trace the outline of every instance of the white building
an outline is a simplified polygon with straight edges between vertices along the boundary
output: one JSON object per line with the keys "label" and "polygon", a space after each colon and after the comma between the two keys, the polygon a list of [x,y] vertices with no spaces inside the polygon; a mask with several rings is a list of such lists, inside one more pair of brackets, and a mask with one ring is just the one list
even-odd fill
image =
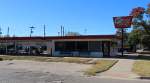
{"label": "white building", "polygon": [[117,39],[115,35],[85,35],[81,36],[58,36],[40,37],[6,37],[0,38],[0,53],[3,54],[31,54],[38,55],[45,54],[51,56],[64,56],[87,57],[104,57],[115,56],[117,52],[117,44],[116,46]]}

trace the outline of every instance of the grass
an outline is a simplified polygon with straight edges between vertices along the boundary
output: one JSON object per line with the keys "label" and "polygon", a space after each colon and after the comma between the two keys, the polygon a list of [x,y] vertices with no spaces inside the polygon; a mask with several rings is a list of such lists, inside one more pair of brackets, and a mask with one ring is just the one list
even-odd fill
{"label": "grass", "polygon": [[0,59],[5,60],[28,60],[35,61],[48,62],[62,62],[75,63],[87,64],[90,60],[93,60],[91,59],[86,59],[78,58],[72,57],[74,58],[70,57],[65,58],[57,57],[48,57],[34,56],[0,56]]}
{"label": "grass", "polygon": [[135,61],[135,63],[134,63],[132,71],[137,74],[144,77],[150,77],[150,61],[146,60],[142,60],[144,61]]}
{"label": "grass", "polygon": [[115,66],[115,63],[119,62],[116,60],[99,60],[97,61],[96,61],[94,65],[90,68],[85,71],[84,74],[90,76],[94,76],[98,73],[100,73],[110,69],[114,64]]}
{"label": "grass", "polygon": [[85,64],[89,64],[87,63],[93,59],[87,59],[86,57],[86,59],[74,57],[68,57],[62,58],[58,57],[60,58],[50,58],[46,61],[51,62],[63,62],[74,63]]}
{"label": "grass", "polygon": [[2,58],[4,60],[29,60],[42,61],[46,61],[47,58],[45,57],[31,56],[0,56],[0,58]]}
{"label": "grass", "polygon": [[87,63],[93,59],[87,59],[75,58],[63,58],[62,62],[63,60],[63,62],[76,63],[89,64]]}

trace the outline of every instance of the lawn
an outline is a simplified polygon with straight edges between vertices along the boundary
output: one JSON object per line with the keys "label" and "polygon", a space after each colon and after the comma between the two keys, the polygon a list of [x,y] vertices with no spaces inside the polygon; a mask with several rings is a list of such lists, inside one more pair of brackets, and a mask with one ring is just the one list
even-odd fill
{"label": "lawn", "polygon": [[134,63],[132,71],[137,74],[143,77],[150,77],[150,61],[146,60],[141,61],[143,60],[139,61],[135,61],[135,63]]}
{"label": "lawn", "polygon": [[113,65],[116,65],[114,64],[118,62],[118,60],[99,60],[97,61],[96,61],[94,65],[90,68],[86,70],[84,74],[90,76],[94,76],[98,73],[100,73],[110,69]]}

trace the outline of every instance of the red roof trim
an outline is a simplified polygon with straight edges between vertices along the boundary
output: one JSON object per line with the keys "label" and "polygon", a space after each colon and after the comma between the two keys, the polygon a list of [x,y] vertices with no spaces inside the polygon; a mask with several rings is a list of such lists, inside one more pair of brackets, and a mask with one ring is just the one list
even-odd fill
{"label": "red roof trim", "polygon": [[54,40],[67,39],[112,39],[117,37],[114,35],[83,35],[81,36],[48,36],[44,38],[45,37],[6,37],[0,38],[0,40]]}

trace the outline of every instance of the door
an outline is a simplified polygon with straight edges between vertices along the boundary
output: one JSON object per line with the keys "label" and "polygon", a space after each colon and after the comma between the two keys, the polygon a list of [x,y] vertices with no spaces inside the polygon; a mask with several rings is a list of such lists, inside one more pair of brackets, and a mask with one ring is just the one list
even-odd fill
{"label": "door", "polygon": [[108,41],[104,41],[103,40],[102,45],[103,57],[110,57],[110,42]]}

